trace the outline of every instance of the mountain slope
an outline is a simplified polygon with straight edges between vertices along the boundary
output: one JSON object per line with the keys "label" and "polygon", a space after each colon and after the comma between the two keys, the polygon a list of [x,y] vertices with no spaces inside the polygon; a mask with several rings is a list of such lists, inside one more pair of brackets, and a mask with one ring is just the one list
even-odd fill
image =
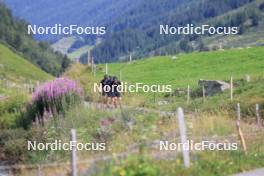
{"label": "mountain slope", "polygon": [[27,34],[27,23],[24,21],[13,17],[11,11],[6,8],[4,4],[0,2],[0,40],[3,44],[11,47],[22,54],[22,55],[32,63],[45,71],[54,75],[56,75],[62,72],[64,68],[62,70],[62,62],[66,63],[68,59],[61,54],[53,52],[48,43],[41,42],[37,42],[33,40],[32,36]]}
{"label": "mountain slope", "polygon": [[11,50],[2,44],[0,44],[0,78],[3,79],[12,80],[10,81],[18,82],[22,80],[45,80],[51,78],[52,78],[52,76],[46,73],[32,64],[22,57],[15,53]]}
{"label": "mountain slope", "polygon": [[[50,0],[45,1],[43,0],[38,1],[30,0],[21,1],[17,0],[5,0],[6,4],[12,9],[17,16],[28,19],[34,24],[49,25],[54,25],[55,23],[89,25],[102,25],[107,26],[107,33],[103,38],[99,44],[93,47],[92,54],[97,63],[104,62],[110,62],[128,58],[131,53],[136,58],[147,56],[173,54],[181,52],[190,52],[196,50],[201,51],[213,48],[219,43],[218,39],[226,36],[213,36],[217,38],[216,42],[212,42],[213,38],[207,39],[209,36],[201,36],[193,35],[189,36],[177,35],[168,35],[164,36],[159,34],[159,24],[167,24],[171,26],[184,26],[187,24],[196,24],[194,25],[207,24],[210,20],[214,26],[224,25],[225,26],[235,26],[239,27],[240,33],[239,37],[247,33],[252,28],[257,28],[262,20],[262,11],[260,3],[264,3],[264,0],[230,0],[228,1],[218,0],[150,0],[142,1],[138,0],[134,1],[124,0],[125,1],[115,0],[108,1],[104,0],[84,2],[80,0],[73,1],[67,0],[64,1],[60,0],[54,2]],[[81,40],[75,41],[70,48],[67,47],[68,52],[77,50],[85,45],[95,45],[95,40],[99,37],[81,36]],[[220,18],[226,14],[231,14],[236,11],[240,11],[235,15],[231,15],[227,18]],[[252,41],[244,40],[243,46],[254,44]],[[245,8],[246,11],[240,10],[244,7],[251,6],[255,4],[255,8]],[[229,47],[239,47],[240,46],[232,43]],[[84,54],[83,58],[87,58]],[[20,8],[21,6],[27,8]]]}
{"label": "mountain slope", "polygon": [[[123,56],[127,56],[130,52],[136,57],[140,57],[148,55],[156,55],[181,52],[189,52],[194,49],[187,43],[197,39],[200,36],[192,35],[160,35],[159,28],[160,24],[167,24],[171,26],[184,26],[187,24],[193,24],[197,25],[202,24],[206,24],[208,20],[217,18],[217,17],[243,6],[256,1],[250,0],[233,0],[227,1],[217,0],[213,1],[209,0],[204,0],[194,1],[190,0],[177,4],[177,6],[173,6],[173,1],[166,0],[156,1],[154,2],[150,0],[143,5],[139,7],[134,11],[132,11],[127,15],[122,16],[119,20],[110,27],[111,28],[115,29],[113,33],[107,36],[104,41],[93,50],[94,57],[100,61],[108,61],[114,58],[115,60]],[[240,27],[242,25],[239,21],[239,19],[231,19],[233,23],[229,22],[230,18],[223,22],[228,26],[236,26]],[[175,45],[178,40],[183,42]],[[246,18],[254,18],[249,16]],[[171,44],[171,46],[167,45]]]}
{"label": "mountain slope", "polygon": [[[136,0],[132,1],[128,0],[91,0],[87,1],[79,0],[55,0],[57,1],[49,0],[37,0],[39,1],[31,0],[4,0],[8,7],[12,10],[15,15],[21,18],[27,19],[30,23],[43,26],[50,26],[56,24],[69,25],[73,24],[77,24],[81,26],[98,25],[104,25],[112,21],[140,3],[140,0]],[[50,39],[52,40],[54,36],[45,35],[47,36],[35,36],[39,39]]]}

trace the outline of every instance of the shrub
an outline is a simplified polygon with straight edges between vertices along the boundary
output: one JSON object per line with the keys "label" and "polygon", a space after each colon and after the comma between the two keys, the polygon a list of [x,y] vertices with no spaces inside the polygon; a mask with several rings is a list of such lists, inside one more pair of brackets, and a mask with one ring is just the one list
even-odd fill
{"label": "shrub", "polygon": [[24,106],[25,106],[28,99],[25,95],[19,94],[12,90],[10,93],[14,94],[7,99],[3,101],[0,101],[0,128],[3,129],[16,128],[17,126],[16,121],[20,116],[20,112],[23,111]]}
{"label": "shrub", "polygon": [[34,161],[35,158],[39,156],[38,153],[31,151],[27,150],[27,140],[34,141],[45,143],[47,140],[46,133],[45,129],[41,128],[37,128],[29,130],[25,130],[20,128],[15,128],[17,129],[5,129],[1,130],[0,137],[0,161],[3,160],[7,162],[9,164],[13,164],[21,162],[30,161]]}
{"label": "shrub", "polygon": [[110,168],[106,168],[104,169],[104,173],[97,173],[97,175],[106,175],[125,176],[155,176],[160,175],[160,169],[148,159],[143,156],[139,157],[139,158],[131,156],[128,157],[128,158],[122,161],[121,161],[120,165],[115,166],[111,165]]}
{"label": "shrub", "polygon": [[16,122],[17,118],[18,120],[20,116],[20,113],[6,113],[1,115],[0,116],[0,129],[4,129],[15,128],[17,127]]}

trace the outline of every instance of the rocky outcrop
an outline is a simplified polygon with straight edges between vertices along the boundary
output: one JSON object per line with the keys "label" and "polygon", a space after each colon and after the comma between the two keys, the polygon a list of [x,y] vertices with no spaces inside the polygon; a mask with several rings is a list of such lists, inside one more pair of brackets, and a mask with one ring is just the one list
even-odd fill
{"label": "rocky outcrop", "polygon": [[207,96],[211,96],[217,93],[222,92],[227,89],[230,89],[230,84],[223,81],[215,80],[204,80],[200,79],[198,83],[199,85],[200,86],[205,88],[205,93]]}

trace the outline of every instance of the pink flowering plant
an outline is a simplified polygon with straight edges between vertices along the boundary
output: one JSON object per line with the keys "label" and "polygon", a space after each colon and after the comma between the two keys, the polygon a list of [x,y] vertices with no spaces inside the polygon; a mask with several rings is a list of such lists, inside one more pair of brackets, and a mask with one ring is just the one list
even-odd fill
{"label": "pink flowering plant", "polygon": [[44,113],[49,113],[49,114],[54,116],[56,114],[64,114],[65,112],[70,106],[75,104],[81,102],[83,96],[83,92],[80,86],[74,81],[70,79],[65,77],[60,77],[62,78],[56,78],[55,80],[47,82],[37,88],[32,97],[31,106],[31,113],[34,108],[33,113],[33,120],[37,117],[42,119],[43,120]]}

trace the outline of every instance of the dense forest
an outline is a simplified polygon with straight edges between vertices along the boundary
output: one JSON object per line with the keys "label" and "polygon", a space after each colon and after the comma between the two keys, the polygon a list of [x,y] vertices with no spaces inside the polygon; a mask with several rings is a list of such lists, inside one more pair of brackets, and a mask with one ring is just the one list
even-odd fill
{"label": "dense forest", "polygon": [[11,11],[5,7],[4,3],[0,3],[0,42],[12,49],[15,53],[16,52],[21,55],[32,63],[39,67],[43,70],[53,75],[58,75],[66,69],[70,63],[68,58],[59,53],[55,53],[46,42],[38,42],[34,41],[32,37],[27,34],[27,23],[24,21],[13,17]]}
{"label": "dense forest", "polygon": [[[260,15],[254,5],[242,10],[223,17],[215,19],[220,16],[241,7],[246,4],[253,2],[253,0],[231,0],[227,1],[219,0],[203,0],[195,1],[191,0],[185,1],[178,1],[177,6],[174,1],[166,0],[155,1],[153,0],[148,0],[143,2],[141,6],[129,12],[107,28],[111,31],[115,31],[107,35],[102,43],[93,49],[93,54],[97,62],[113,61],[125,57],[132,53],[135,57],[139,57],[147,55],[158,55],[171,54],[179,52],[189,52],[195,49],[206,50],[204,43],[200,42],[199,36],[165,36],[159,34],[159,24],[167,24],[173,26],[183,26],[187,24],[194,24],[198,25],[207,22],[215,26],[239,26],[239,33],[241,34],[245,31],[247,27],[259,25]],[[199,45],[195,48],[190,45],[192,41],[198,41]],[[250,24],[246,23],[248,20]]]}
{"label": "dense forest", "polygon": [[[107,34],[103,36],[87,35],[89,36],[78,36],[78,40],[74,41],[70,48],[67,48],[68,53],[73,52],[86,45],[93,46],[92,54],[97,63],[107,62],[111,62],[128,59],[130,54],[135,58],[139,58],[147,56],[157,55],[176,54],[182,52],[203,51],[211,49],[205,39],[212,36],[182,35],[159,35],[159,24],[165,24],[176,27],[188,24],[200,25],[203,24],[209,24],[212,26],[234,26],[239,27],[239,35],[245,35],[247,31],[253,27],[257,27],[262,20],[264,12],[263,9],[264,0],[143,0],[121,0],[92,0],[88,2],[80,0],[73,1],[67,0],[59,0],[55,1],[49,0],[41,0],[37,1],[31,0],[5,0],[5,2],[13,11],[17,16],[27,19],[31,24],[52,25],[59,23],[66,25],[73,24],[78,24],[83,26],[92,25],[94,26],[99,25],[107,27]],[[46,38],[52,38],[49,42],[65,36],[53,36],[45,35]],[[80,60],[86,60],[87,53],[82,56]],[[40,36],[33,36],[38,39],[44,39]],[[217,50],[217,45],[212,47]],[[26,6],[22,10],[21,5]],[[61,10],[57,13],[57,7]]]}
{"label": "dense forest", "polygon": [[[107,25],[111,24],[118,18],[132,9],[137,7],[143,0],[93,0],[86,1],[82,0],[55,0],[22,0],[4,0],[8,7],[12,10],[15,15],[24,19],[33,24],[44,26],[52,26],[55,24],[61,24],[66,26],[73,24],[77,24],[80,26],[90,26]],[[37,35],[36,38],[42,40],[53,40],[61,37],[62,36],[48,35]]]}

